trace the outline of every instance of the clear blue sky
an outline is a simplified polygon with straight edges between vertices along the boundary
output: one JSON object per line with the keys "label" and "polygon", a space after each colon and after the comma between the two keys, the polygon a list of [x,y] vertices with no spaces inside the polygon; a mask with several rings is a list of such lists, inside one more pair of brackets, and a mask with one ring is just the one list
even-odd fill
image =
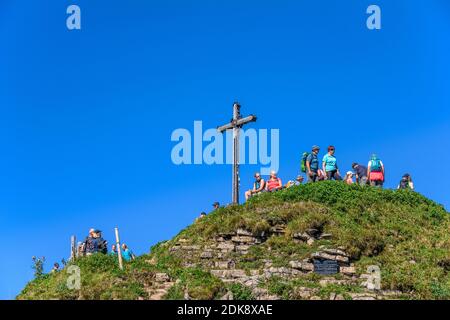
{"label": "clear blue sky", "polygon": [[[242,104],[244,114],[255,113],[259,118],[254,128],[280,128],[280,176],[286,180],[298,174],[300,154],[316,143],[323,147],[334,143],[340,165],[346,172],[353,161],[366,162],[373,151],[383,159],[387,170],[387,187],[394,187],[404,172],[411,173],[418,191],[450,208],[449,172],[450,68],[450,4],[447,0],[419,1],[382,0],[324,1],[198,1],[180,1],[0,0],[0,243],[4,246],[0,266],[0,298],[13,298],[32,277],[31,256],[47,256],[47,271],[53,262],[68,256],[70,234],[83,238],[90,227],[101,228],[111,243],[114,225],[120,227],[123,240],[139,254],[147,252],[152,244],[172,237],[191,222],[202,211],[210,211],[212,201],[228,202],[230,198],[230,166],[176,166],[172,164],[170,135],[175,128],[192,128],[194,120],[202,120],[205,127],[213,128],[231,119],[231,103],[237,98]],[[382,31],[369,31],[366,27],[366,7],[374,3],[380,5],[382,12]],[[65,24],[67,7],[77,3],[82,9],[82,31],[68,31]],[[252,173],[260,166],[242,166],[242,189],[251,187]]]}

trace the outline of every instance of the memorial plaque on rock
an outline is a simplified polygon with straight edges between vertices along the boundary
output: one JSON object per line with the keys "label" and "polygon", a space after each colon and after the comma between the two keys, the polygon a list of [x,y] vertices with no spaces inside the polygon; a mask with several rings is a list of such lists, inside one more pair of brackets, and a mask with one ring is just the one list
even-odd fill
{"label": "memorial plaque on rock", "polygon": [[313,263],[314,265],[314,271],[316,274],[325,275],[330,275],[334,274],[339,273],[339,265],[337,261],[333,260],[322,260],[314,259]]}

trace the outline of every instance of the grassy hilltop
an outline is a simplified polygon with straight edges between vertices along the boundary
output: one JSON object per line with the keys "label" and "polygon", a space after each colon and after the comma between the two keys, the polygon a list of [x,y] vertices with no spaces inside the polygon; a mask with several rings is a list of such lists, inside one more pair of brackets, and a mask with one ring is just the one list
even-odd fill
{"label": "grassy hilltop", "polygon": [[[68,275],[67,268],[55,274],[45,275],[30,282],[16,298],[21,299],[251,299],[356,299],[360,298],[381,299],[450,299],[450,216],[443,207],[415,192],[400,190],[383,190],[369,187],[349,186],[341,182],[326,181],[296,187],[255,197],[243,205],[221,208],[183,230],[173,239],[154,246],[149,253],[126,265],[124,270],[119,270],[115,257],[100,255],[82,258],[73,263],[81,269],[81,290],[69,290],[66,285]],[[342,271],[334,275],[320,276],[311,271],[313,258],[330,252],[340,262]],[[361,283],[370,265],[379,266],[381,271],[381,290],[369,290]]]}

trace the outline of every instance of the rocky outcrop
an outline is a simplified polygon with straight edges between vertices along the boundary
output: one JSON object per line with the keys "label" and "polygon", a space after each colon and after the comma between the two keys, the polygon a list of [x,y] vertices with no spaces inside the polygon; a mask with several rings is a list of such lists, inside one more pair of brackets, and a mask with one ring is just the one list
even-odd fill
{"label": "rocky outcrop", "polygon": [[[327,261],[338,266],[337,273],[342,278],[324,277],[318,282],[321,287],[353,285],[361,288],[361,292],[356,292],[344,297],[342,294],[332,293],[328,299],[335,300],[351,299],[358,300],[382,299],[386,297],[383,292],[375,292],[367,288],[367,275],[358,276],[356,268],[349,254],[345,253],[345,248],[331,248],[324,246],[320,246],[307,257],[302,259],[295,259],[287,260],[285,266],[275,266],[273,260],[264,258],[258,261],[250,260],[260,268],[250,269],[238,268],[239,263],[246,260],[252,247],[262,245],[271,237],[286,237],[286,226],[278,224],[271,227],[268,233],[255,234],[245,229],[238,229],[234,232],[218,234],[213,240],[202,245],[190,244],[186,239],[180,239],[170,248],[170,252],[183,258],[183,262],[186,267],[199,266],[208,270],[213,275],[225,283],[238,283],[250,289],[254,298],[269,300],[281,298],[269,293],[267,289],[261,288],[260,284],[269,279],[276,277],[287,281],[301,278],[316,272],[315,265],[320,262],[322,263]],[[331,234],[325,234],[317,229],[309,229],[304,232],[292,234],[293,243],[304,243],[310,246],[314,246],[316,241],[333,238]],[[307,299],[314,300],[321,299],[318,295],[318,288],[311,288],[298,286],[292,294],[292,299]],[[233,295],[230,291],[221,298],[227,300],[233,299]],[[159,279],[170,283],[166,276],[158,275]],[[164,288],[159,290],[153,297],[163,293]],[[390,298],[395,295],[390,293]]]}
{"label": "rocky outcrop", "polygon": [[162,300],[167,294],[170,288],[175,284],[166,273],[156,273],[154,277],[154,280],[150,286],[146,286],[145,289],[148,295],[148,300]]}

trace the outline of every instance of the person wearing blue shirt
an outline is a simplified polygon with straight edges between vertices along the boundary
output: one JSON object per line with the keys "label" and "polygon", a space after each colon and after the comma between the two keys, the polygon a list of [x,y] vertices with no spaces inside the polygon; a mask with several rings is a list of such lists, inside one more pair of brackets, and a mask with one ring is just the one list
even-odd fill
{"label": "person wearing blue shirt", "polygon": [[309,154],[306,159],[306,168],[307,182],[315,182],[318,178],[319,162],[318,158],[318,154],[320,150],[319,146],[315,145],[312,148],[312,153]]}
{"label": "person wearing blue shirt", "polygon": [[323,157],[322,166],[327,178],[327,180],[342,180],[337,163],[337,160],[335,156],[334,157],[335,151],[335,147],[333,146],[329,146],[328,149],[328,153]]}
{"label": "person wearing blue shirt", "polygon": [[122,244],[122,258],[126,261],[130,261],[135,259],[135,257],[133,253],[128,247],[126,244]]}

